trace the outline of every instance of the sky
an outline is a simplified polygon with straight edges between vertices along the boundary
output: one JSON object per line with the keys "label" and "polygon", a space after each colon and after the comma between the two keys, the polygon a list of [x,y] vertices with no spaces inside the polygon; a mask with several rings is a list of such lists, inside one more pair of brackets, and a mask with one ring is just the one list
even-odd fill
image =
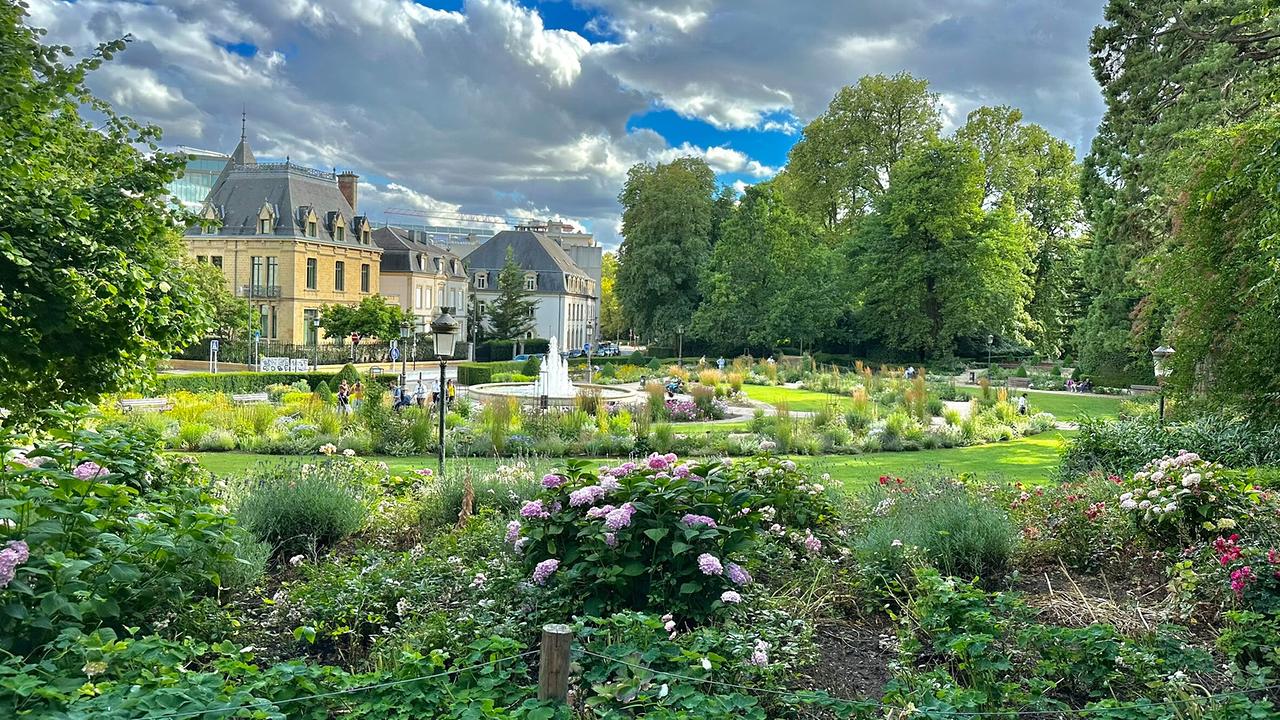
{"label": "sky", "polygon": [[[81,56],[103,41],[131,35],[129,48],[90,76],[90,87],[120,112],[164,128],[163,143],[231,152],[239,137],[242,107],[256,156],[361,174],[360,209],[376,221],[449,223],[458,213],[572,220],[612,247],[620,240],[618,193],[632,164],[704,156],[722,183],[742,187],[776,175],[805,124],[823,111],[837,90],[866,74],[908,72],[928,79],[941,100],[948,131],[979,105],[1010,104],[1084,153],[1104,108],[1088,64],[1088,35],[1102,19],[1103,0],[405,0],[32,0],[30,24],[49,29],[49,41],[70,45]],[[385,213],[394,208],[434,214],[430,219]]]}

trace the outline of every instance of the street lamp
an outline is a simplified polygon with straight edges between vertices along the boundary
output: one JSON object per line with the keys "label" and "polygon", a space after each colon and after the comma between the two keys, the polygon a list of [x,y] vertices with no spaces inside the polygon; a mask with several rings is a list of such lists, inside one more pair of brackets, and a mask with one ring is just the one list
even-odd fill
{"label": "street lamp", "polygon": [[321,322],[319,317],[316,317],[311,320],[313,331],[313,362],[314,368],[318,373],[318,360],[319,334]]}
{"label": "street lamp", "polygon": [[1161,345],[1152,351],[1154,373],[1159,389],[1159,419],[1162,424],[1165,418],[1165,393],[1164,388],[1166,380],[1173,370],[1168,361],[1175,351],[1172,347]]}
{"label": "street lamp", "polygon": [[448,358],[453,357],[457,338],[458,324],[449,313],[454,308],[442,307],[440,315],[430,323],[434,341],[434,351],[439,361],[440,375],[440,389],[438,393],[439,410],[438,427],[439,444],[438,451],[438,472],[440,478],[444,478],[445,446],[446,382],[446,367]]}
{"label": "street lamp", "polygon": [[682,359],[682,347],[683,329],[683,325],[677,327],[678,341],[678,366],[681,367],[683,366]]}
{"label": "street lamp", "polygon": [[988,361],[988,373],[990,373],[991,367],[991,357],[992,347],[994,343],[994,337],[991,333],[987,337]]}
{"label": "street lamp", "polygon": [[594,344],[594,332],[595,322],[594,318],[588,318],[586,322],[587,339],[586,346],[588,363],[587,370],[587,383],[592,385],[593,379],[592,353]]}
{"label": "street lamp", "polygon": [[411,325],[407,320],[400,323],[400,346],[398,349],[400,356],[402,367],[400,379],[400,391],[402,401],[407,385],[407,360],[406,351],[409,345],[408,341],[411,333]]}

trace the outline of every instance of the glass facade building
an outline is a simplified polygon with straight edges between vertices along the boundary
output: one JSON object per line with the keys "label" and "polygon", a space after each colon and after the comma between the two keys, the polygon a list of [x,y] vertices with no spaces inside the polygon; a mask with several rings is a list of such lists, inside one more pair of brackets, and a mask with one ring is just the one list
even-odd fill
{"label": "glass facade building", "polygon": [[180,146],[175,152],[184,155],[187,160],[183,176],[172,181],[168,186],[171,193],[181,204],[192,210],[198,209],[203,203],[231,157],[223,153]]}

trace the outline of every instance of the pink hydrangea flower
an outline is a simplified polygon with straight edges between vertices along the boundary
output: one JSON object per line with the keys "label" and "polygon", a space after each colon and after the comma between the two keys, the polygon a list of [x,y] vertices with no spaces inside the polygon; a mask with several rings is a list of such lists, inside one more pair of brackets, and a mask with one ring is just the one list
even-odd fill
{"label": "pink hydrangea flower", "polygon": [[630,525],[632,517],[635,511],[634,506],[628,502],[622,506],[608,513],[605,517],[605,528],[610,531],[616,531]]}
{"label": "pink hydrangea flower", "polygon": [[598,507],[591,507],[586,512],[586,517],[593,519],[598,519],[606,516],[616,508],[612,505],[605,505]]}
{"label": "pink hydrangea flower", "polygon": [[531,578],[533,583],[539,585],[545,585],[550,576],[556,572],[559,566],[559,560],[552,558],[543,561],[537,564]]}
{"label": "pink hydrangea flower", "polygon": [[541,500],[533,500],[525,503],[522,507],[520,513],[522,517],[529,518],[536,518],[545,519],[550,517],[550,514],[544,506]]}
{"label": "pink hydrangea flower", "polygon": [[92,461],[85,461],[77,466],[72,473],[75,477],[81,480],[91,480],[110,473],[107,469]]}
{"label": "pink hydrangea flower", "polygon": [[566,482],[565,478],[559,475],[552,473],[548,473],[541,478],[541,485],[545,488],[550,489],[558,487]]}
{"label": "pink hydrangea flower", "polygon": [[741,595],[735,591],[727,590],[721,594],[720,599],[722,602],[730,604],[739,604],[742,600]]}
{"label": "pink hydrangea flower", "polygon": [[522,526],[518,520],[513,520],[508,523],[505,538],[507,543],[514,544],[519,537]]}
{"label": "pink hydrangea flower", "polygon": [[721,575],[723,572],[723,567],[720,560],[714,556],[708,553],[702,553],[697,559],[698,565],[701,572],[706,575]]}
{"label": "pink hydrangea flower", "polygon": [[821,540],[811,534],[811,532],[807,532],[804,542],[805,548],[811,553],[815,554],[821,552],[823,545]]}
{"label": "pink hydrangea flower", "polygon": [[9,542],[4,550],[0,550],[0,588],[5,588],[15,578],[17,567],[25,563],[29,558],[29,549],[25,541],[18,540]]}
{"label": "pink hydrangea flower", "polygon": [[591,485],[572,491],[569,496],[569,505],[572,507],[579,507],[585,505],[593,505],[605,495],[605,488],[599,485]]}
{"label": "pink hydrangea flower", "polygon": [[599,485],[601,488],[607,492],[611,492],[619,489],[623,486],[613,477],[605,477],[600,480]]}
{"label": "pink hydrangea flower", "polygon": [[725,566],[725,573],[730,580],[736,585],[743,586],[751,583],[753,580],[750,574],[742,567],[736,563],[732,562],[728,562]]}
{"label": "pink hydrangea flower", "polygon": [[655,453],[650,455],[647,461],[647,466],[651,469],[658,470],[662,470],[666,468],[669,462],[662,456]]}
{"label": "pink hydrangea flower", "polygon": [[607,532],[604,537],[605,544],[609,547],[616,547],[618,543],[616,533]]}
{"label": "pink hydrangea flower", "polygon": [[685,525],[691,527],[702,525],[712,528],[718,527],[716,521],[712,518],[708,516],[689,513],[683,516],[681,522]]}

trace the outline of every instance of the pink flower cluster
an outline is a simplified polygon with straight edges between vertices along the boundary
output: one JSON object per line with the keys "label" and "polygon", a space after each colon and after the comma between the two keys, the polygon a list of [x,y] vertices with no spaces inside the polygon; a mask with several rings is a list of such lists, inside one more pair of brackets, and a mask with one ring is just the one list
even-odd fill
{"label": "pink flower cluster", "polygon": [[508,523],[505,538],[507,543],[514,545],[519,537],[522,526],[518,520],[513,520]]}
{"label": "pink flower cluster", "polygon": [[712,518],[708,516],[689,513],[683,516],[681,521],[685,526],[693,527],[701,525],[712,528],[718,527],[716,521]]}
{"label": "pink flower cluster", "polygon": [[741,586],[750,584],[753,580],[750,574],[743,568],[739,565],[733,562],[728,562],[725,566],[725,573],[730,580],[735,584]]}
{"label": "pink flower cluster", "polygon": [[1219,562],[1224,567],[1241,558],[1243,551],[1238,544],[1240,536],[1237,534],[1233,534],[1228,538],[1219,537],[1214,541],[1213,546]]}
{"label": "pink flower cluster", "polygon": [[804,540],[804,545],[807,551],[813,554],[821,552],[823,545],[820,539],[812,535],[811,531],[806,531],[806,536]]}
{"label": "pink flower cluster", "polygon": [[1230,586],[1232,590],[1238,597],[1242,595],[1247,585],[1257,579],[1251,567],[1246,565],[1232,571],[1230,575]]}
{"label": "pink flower cluster", "polygon": [[566,482],[566,478],[553,473],[548,473],[542,477],[541,482],[542,487],[549,489],[552,489],[558,487]]}
{"label": "pink flower cluster", "polygon": [[539,585],[545,585],[550,576],[556,572],[559,566],[559,560],[552,558],[543,561],[537,564],[533,572],[531,579],[534,584]]}
{"label": "pink flower cluster", "polygon": [[521,516],[527,518],[533,518],[546,519],[550,517],[550,512],[544,506],[541,499],[526,502],[522,507],[520,511]]}
{"label": "pink flower cluster", "polygon": [[767,653],[770,648],[770,644],[763,640],[759,640],[755,645],[752,653],[748,662],[752,665],[762,667],[768,665],[769,661]]}
{"label": "pink flower cluster", "polygon": [[109,474],[109,470],[92,461],[87,461],[78,465],[72,472],[75,477],[81,480],[91,480]]}
{"label": "pink flower cluster", "polygon": [[5,588],[15,578],[17,567],[25,563],[29,558],[29,549],[25,541],[18,540],[9,542],[4,550],[0,550],[0,588]]}
{"label": "pink flower cluster", "polygon": [[701,572],[706,575],[721,575],[724,570],[720,560],[709,553],[702,553],[697,559],[698,565]]}
{"label": "pink flower cluster", "polygon": [[593,505],[605,496],[606,490],[602,485],[591,485],[572,491],[569,496],[569,503],[570,507],[580,507],[586,505]]}
{"label": "pink flower cluster", "polygon": [[635,509],[633,503],[627,502],[620,507],[611,511],[604,516],[604,525],[607,530],[613,532],[626,527],[630,525]]}

